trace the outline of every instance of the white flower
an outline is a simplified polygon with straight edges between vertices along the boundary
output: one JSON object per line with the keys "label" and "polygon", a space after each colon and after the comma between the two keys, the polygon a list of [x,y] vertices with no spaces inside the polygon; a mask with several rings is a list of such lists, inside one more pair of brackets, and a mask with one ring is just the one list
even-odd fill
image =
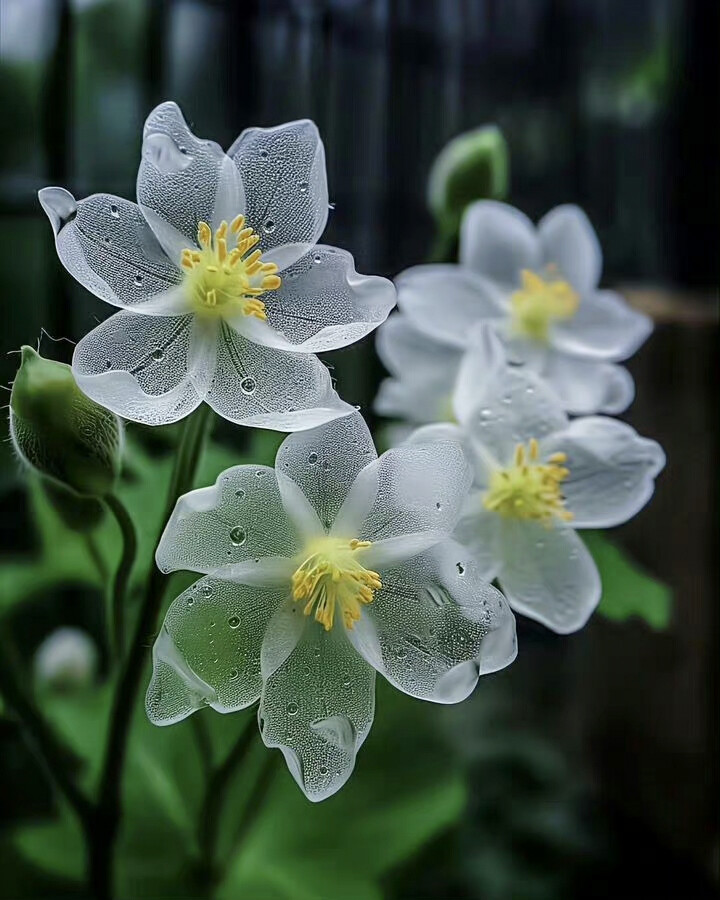
{"label": "white flower", "polygon": [[425,445],[432,440],[461,442],[474,465],[474,483],[454,535],[468,549],[485,578],[496,579],[514,609],[563,634],[582,627],[600,600],[601,586],[595,563],[574,529],[614,527],[630,519],[648,502],[654,490],[654,480],[665,464],[664,452],[655,441],[642,438],[630,426],[609,417],[591,416],[569,420],[551,389],[531,369],[508,365],[500,342],[489,326],[482,326],[475,338],[476,350],[466,355],[459,373],[453,401],[458,424],[427,425],[417,430],[407,443]]}
{"label": "white flower", "polygon": [[[546,215],[536,229],[525,215],[510,206],[492,201],[480,201],[468,207],[461,228],[459,265],[421,265],[405,271],[397,279],[399,307],[404,316],[391,319],[379,334],[378,351],[395,379],[382,387],[377,411],[418,421],[415,378],[419,367],[418,353],[423,352],[423,380],[432,384],[428,400],[421,407],[425,416],[437,405],[447,404],[451,381],[444,379],[448,369],[457,373],[463,353],[469,348],[474,324],[489,321],[505,343],[513,362],[526,363],[552,387],[566,411],[577,414],[622,412],[635,395],[631,375],[616,363],[634,354],[653,328],[647,317],[631,309],[615,292],[597,289],[602,264],[599,242],[585,214],[577,206],[559,206]],[[435,385],[447,385],[444,396]]]}
{"label": "white flower", "polygon": [[35,653],[34,662],[35,676],[39,684],[51,687],[61,691],[78,689],[90,685],[94,679],[98,663],[98,654],[96,646],[87,633],[76,628],[64,627],[53,631],[40,645]]}
{"label": "white flower", "polygon": [[373,721],[375,671],[409,695],[441,703],[459,702],[472,691],[480,675],[511,663],[516,651],[514,618],[499,592],[482,580],[467,553],[450,539],[472,476],[458,444],[446,443],[392,450],[378,458],[369,431],[359,413],[286,438],[278,452],[275,468],[242,465],[222,472],[215,485],[181,497],[161,539],[156,559],[162,571],[191,570],[205,575],[172,603],[153,651],[154,669],[145,704],[151,721],[161,725],[175,723],[206,704],[223,713],[243,709],[260,699],[259,722],[265,745],[280,748],[296,781],[311,800],[322,800],[345,783]]}
{"label": "white flower", "polygon": [[78,201],[63,188],[45,188],[38,195],[55,231],[58,256],[71,274],[98,297],[123,310],[107,319],[78,343],[73,358],[74,375],[85,394],[127,419],[159,425],[183,418],[205,399],[221,416],[241,424],[287,430],[308,428],[350,411],[333,390],[328,371],[313,354],[356,342],[383,321],[395,302],[394,287],[386,279],[357,275],[348,252],[316,243],[327,222],[328,200],[323,146],[314,123],[303,120],[268,129],[248,128],[225,154],[217,144],[193,136],[175,103],[163,103],[151,113],[145,124],[136,203],[103,193]]}

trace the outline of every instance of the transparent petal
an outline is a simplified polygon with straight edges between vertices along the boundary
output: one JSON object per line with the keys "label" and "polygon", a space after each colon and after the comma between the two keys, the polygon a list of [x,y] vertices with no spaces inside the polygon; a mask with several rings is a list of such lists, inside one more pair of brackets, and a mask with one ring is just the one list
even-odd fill
{"label": "transparent petal", "polygon": [[434,339],[458,347],[466,347],[471,329],[481,321],[502,319],[506,314],[500,296],[491,284],[469,269],[453,264],[418,265],[401,273],[396,279],[399,308],[408,318],[414,327]]}
{"label": "transparent petal", "polygon": [[107,319],[84,337],[75,348],[72,365],[74,375],[81,389],[91,398],[124,418],[150,425],[168,424],[186,416],[199,405],[205,395],[214,364],[213,344],[208,341],[192,316],[168,317],[139,315],[129,311],[121,311]]}
{"label": "transparent petal", "polygon": [[632,309],[620,295],[611,291],[604,290],[591,293],[583,297],[576,313],[572,318],[557,325],[553,332],[552,341],[554,346],[564,352],[592,358],[617,361],[626,359],[633,355],[649,336],[653,328],[652,321],[645,315]]}
{"label": "transparent petal", "polygon": [[648,502],[654,491],[654,480],[665,465],[665,454],[657,442],[642,437],[630,426],[614,419],[602,417],[586,417],[572,421],[564,431],[551,435],[541,446],[541,452],[545,454],[561,451],[567,454],[566,466],[571,472],[561,486],[569,509],[573,514],[572,526],[582,528],[608,528],[621,524],[637,514]]}
{"label": "transparent petal", "polygon": [[538,224],[538,232],[545,265],[552,264],[557,266],[561,275],[565,279],[582,295],[594,291],[599,283],[602,267],[602,251],[596,234],[587,216],[582,209],[574,205],[568,204],[556,207],[544,216]]}
{"label": "transparent petal", "polygon": [[375,411],[382,415],[397,417],[420,423],[447,420],[452,414],[452,390],[461,358],[461,349],[434,340],[413,328],[407,316],[399,313],[390,317],[379,329],[376,342],[376,349],[384,365],[396,378],[383,381],[374,403]]}
{"label": "transparent petal", "polygon": [[552,352],[547,354],[539,367],[539,373],[555,393],[566,411],[574,415],[586,415],[595,413],[618,414],[627,409],[634,397],[635,391],[633,379],[628,370],[619,365],[603,361],[585,359],[557,352]]}
{"label": "transparent petal", "polygon": [[465,447],[467,440],[465,433],[459,425],[448,422],[446,423],[435,423],[423,426],[414,430],[408,435],[403,443],[408,446],[423,446],[438,442],[453,442]]}
{"label": "transparent petal", "polygon": [[489,382],[496,384],[504,375],[506,363],[506,355],[499,338],[489,325],[481,325],[472,331],[470,348],[464,355],[456,378],[453,395],[453,412],[458,421],[463,423],[469,420],[476,409],[481,386]]}
{"label": "transparent petal", "polygon": [[502,520],[498,514],[488,510],[483,506],[484,491],[473,490],[468,497],[452,537],[467,549],[478,569],[480,576],[490,582],[497,576],[501,563],[501,551],[500,536]]}
{"label": "transparent petal", "polygon": [[[475,687],[481,670],[492,671],[510,663],[516,655],[514,617],[500,592],[481,579],[469,552],[452,541],[444,541],[431,550],[406,562],[379,571],[383,587],[375,593],[374,601],[364,609],[362,617],[347,634],[360,653],[395,686],[412,696],[441,703],[454,703],[465,699]],[[487,659],[484,642],[494,633],[494,638],[488,642]]]}
{"label": "transparent petal", "polygon": [[527,367],[508,366],[499,370],[499,374],[480,386],[476,407],[465,418],[464,427],[472,439],[478,453],[482,454],[483,448],[489,452],[496,462],[504,465],[512,456],[518,443],[525,443],[532,438],[539,439],[565,427],[568,420],[554,391],[537,375]]}
{"label": "transparent petal", "polygon": [[163,626],[153,648],[153,672],[146,696],[146,711],[151,721],[159,726],[173,724],[208,704],[219,712],[228,713],[245,708],[257,700],[261,692],[260,658],[262,638],[268,623],[277,609],[288,598],[289,588],[274,590],[241,585],[213,577],[204,577],[178,596],[169,607]]}
{"label": "transparent petal", "polygon": [[[319,245],[283,271],[281,288],[263,295],[267,324],[251,316],[233,322],[234,327],[256,342],[302,352],[321,352],[339,348],[360,340],[383,322],[395,304],[396,296],[393,284],[385,278],[359,275],[355,270],[352,255],[337,248]],[[245,331],[248,324],[253,331]]]}
{"label": "transparent petal", "polygon": [[166,255],[136,204],[114,195],[96,194],[79,201],[62,188],[45,188],[39,192],[39,200],[52,224],[59,258],[70,274],[91,292],[112,305],[144,311],[143,307],[151,298],[156,308],[159,301],[166,301],[167,312],[176,306],[176,312],[182,312],[182,292],[178,287],[183,275]]}
{"label": "transparent petal", "polygon": [[498,578],[501,588],[515,611],[538,621],[557,633],[570,633],[582,628],[598,604],[601,594],[600,578],[594,562],[583,542],[571,528],[561,523],[549,527],[538,522],[504,519],[502,525],[502,565]]}
{"label": "transparent petal", "polygon": [[520,276],[523,269],[538,270],[543,263],[540,242],[534,225],[522,212],[506,204],[488,200],[483,200],[472,204],[465,212],[461,227],[459,262],[474,272],[502,285],[505,290],[515,290],[520,283]]}
{"label": "transparent petal", "polygon": [[242,132],[228,152],[240,173],[246,197],[246,215],[249,223],[262,239],[258,247],[264,252],[292,244],[274,259],[283,270],[315,244],[324,230],[328,214],[328,193],[323,144],[316,126],[311,120],[299,120],[271,128],[251,128]]}
{"label": "transparent petal", "polygon": [[276,469],[287,476],[299,486],[325,528],[331,528],[336,516],[359,472],[378,457],[371,434],[361,414],[355,411],[350,415],[336,419],[322,426],[288,436],[279,448],[276,459]]}
{"label": "transparent petal", "polygon": [[459,443],[439,442],[421,446],[408,446],[390,450],[362,470],[351,489],[333,527],[333,532],[376,542],[399,536],[426,532],[449,533],[455,526],[466,494],[472,481],[472,472]]}
{"label": "transparent petal", "polygon": [[143,134],[142,158],[137,179],[137,200],[152,229],[172,260],[178,262],[181,249],[196,245],[198,223],[205,220],[215,229],[223,219],[229,221],[236,215],[245,211],[242,183],[233,164],[216,143],[198,138],[191,132],[178,106],[172,102],[165,102],[156,107],[146,119]]}
{"label": "transparent petal", "polygon": [[267,746],[280,748],[294,778],[308,799],[315,802],[325,799],[340,789],[352,773],[357,752],[368,735],[374,716],[375,672],[346,640],[344,629],[337,627],[327,632],[313,618],[308,618],[301,637],[293,651],[264,683],[259,714],[262,737]]}
{"label": "transparent petal", "polygon": [[223,321],[218,331],[216,371],[205,399],[218,414],[231,421],[244,425],[286,431],[292,431],[312,428],[326,421],[352,412],[353,408],[343,402],[334,391],[328,370],[314,355],[288,352],[259,345],[249,341]]}
{"label": "transparent petal", "polygon": [[274,469],[266,466],[243,465],[227,469],[219,475],[214,485],[189,492],[179,498],[162,535],[156,553],[156,561],[159,568],[166,573],[182,569],[208,574],[218,569],[250,559],[280,556],[292,556],[300,547],[294,530],[285,512]]}

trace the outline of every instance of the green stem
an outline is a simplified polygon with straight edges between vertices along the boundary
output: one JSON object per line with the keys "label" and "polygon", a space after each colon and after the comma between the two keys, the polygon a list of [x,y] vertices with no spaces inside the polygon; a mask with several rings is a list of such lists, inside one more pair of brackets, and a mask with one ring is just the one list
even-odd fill
{"label": "green stem", "polygon": [[263,802],[273,782],[276,771],[277,752],[263,748],[263,757],[260,770],[255,778],[250,795],[245,804],[243,815],[236,831],[235,843],[240,846],[245,840],[263,807]]}
{"label": "green stem", "polygon": [[[96,900],[109,900],[113,895],[113,866],[115,845],[121,817],[121,799],[122,779],[133,712],[143,675],[148,643],[156,630],[164,592],[168,579],[153,565],[147,581],[132,639],[116,689],[111,716],[110,729],[101,773],[96,818],[89,848],[89,871],[90,895]],[[211,419],[211,409],[204,404],[185,420],[168,491],[167,500],[158,541],[179,495],[192,488]]]}
{"label": "green stem", "polygon": [[217,840],[224,799],[231,779],[238,765],[246,759],[259,734],[254,721],[250,720],[222,763],[212,772],[201,809],[198,828],[198,844],[200,855],[201,870],[200,875],[203,882],[210,885],[214,884],[218,875],[216,860]]}
{"label": "green stem", "polygon": [[79,788],[68,771],[68,763],[72,757],[69,751],[62,745],[29,695],[21,687],[23,678],[15,661],[16,651],[4,631],[0,631],[0,691],[7,705],[19,719],[29,744],[45,769],[58,792],[63,796],[83,824],[88,823],[92,810],[90,802]]}
{"label": "green stem", "polygon": [[106,564],[96,538],[92,531],[84,532],[84,538],[89,555],[97,571],[101,584],[104,584],[108,578],[108,572]]}
{"label": "green stem", "polygon": [[124,635],[125,611],[131,574],[137,553],[137,536],[133,522],[126,508],[116,495],[110,494],[104,498],[106,505],[118,524],[122,537],[122,554],[113,580],[108,613],[108,622],[110,634],[110,643],[118,661],[122,659],[124,651]]}

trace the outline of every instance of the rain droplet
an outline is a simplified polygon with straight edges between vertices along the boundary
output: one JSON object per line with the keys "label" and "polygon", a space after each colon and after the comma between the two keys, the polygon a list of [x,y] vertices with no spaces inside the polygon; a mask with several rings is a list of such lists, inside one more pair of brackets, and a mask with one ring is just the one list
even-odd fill
{"label": "rain droplet", "polygon": [[259,156],[263,159],[267,159],[269,154],[267,150],[263,148],[259,150]]}
{"label": "rain droplet", "polygon": [[317,463],[318,459],[318,454],[314,452],[309,454],[308,459],[308,463],[313,464]]}
{"label": "rain droplet", "polygon": [[266,220],[263,226],[264,233],[271,234],[275,229],[275,221],[268,219],[270,220]]}
{"label": "rain droplet", "polygon": [[319,773],[322,777],[327,776],[329,771],[327,767],[323,765],[319,767]]}
{"label": "rain droplet", "polygon": [[457,570],[459,575],[463,576],[465,572],[465,568],[464,566],[461,562],[457,562],[456,565]]}
{"label": "rain droplet", "polygon": [[231,679],[235,679],[237,678],[239,674],[237,669],[231,669],[229,673],[229,675]]}
{"label": "rain droplet", "polygon": [[319,255],[315,255],[314,258],[314,263],[317,264],[321,264],[322,262],[322,257]]}
{"label": "rain droplet", "polygon": [[143,276],[140,274],[136,274],[134,277],[134,281],[135,285],[140,286],[143,282]]}
{"label": "rain droplet", "polygon": [[114,218],[119,218],[119,210],[117,206],[118,205],[112,204],[110,208],[111,214]]}
{"label": "rain droplet", "polygon": [[299,189],[301,193],[307,193],[307,192],[309,188],[309,184],[307,181],[303,181],[299,183]]}
{"label": "rain droplet", "polygon": [[241,379],[240,386],[242,392],[247,395],[251,395],[256,389],[257,385],[255,379],[250,376]]}
{"label": "rain droplet", "polygon": [[246,495],[245,491],[243,489],[239,489],[235,491],[235,497],[240,501],[244,499]]}
{"label": "rain droplet", "polygon": [[162,360],[164,357],[164,350],[161,348],[157,348],[152,351],[151,355],[153,359],[158,360]]}
{"label": "rain droplet", "polygon": [[230,538],[232,543],[236,546],[240,546],[245,543],[246,537],[246,532],[244,528],[240,526],[234,526],[230,531]]}
{"label": "rain droplet", "polygon": [[491,410],[487,408],[483,408],[480,412],[480,414],[481,418],[485,419],[489,419],[492,415],[492,411]]}
{"label": "rain droplet", "polygon": [[287,704],[287,712],[289,716],[293,716],[297,715],[299,707],[298,707],[297,703],[291,702]]}
{"label": "rain droplet", "polygon": [[396,656],[400,659],[403,659],[407,657],[407,650],[403,647],[399,647],[396,652]]}
{"label": "rain droplet", "polygon": [[238,627],[240,623],[239,617],[235,616],[231,616],[228,620],[228,624],[230,628],[234,629]]}
{"label": "rain droplet", "polygon": [[187,606],[192,606],[194,603],[194,599],[192,596],[187,598]]}
{"label": "rain droplet", "polygon": [[[210,584],[206,584],[201,587],[201,592],[204,597],[209,597],[213,594],[213,589]],[[212,627],[215,623],[210,623]]]}
{"label": "rain droplet", "polygon": [[439,512],[441,510],[442,506],[440,502],[436,502],[436,508]]}

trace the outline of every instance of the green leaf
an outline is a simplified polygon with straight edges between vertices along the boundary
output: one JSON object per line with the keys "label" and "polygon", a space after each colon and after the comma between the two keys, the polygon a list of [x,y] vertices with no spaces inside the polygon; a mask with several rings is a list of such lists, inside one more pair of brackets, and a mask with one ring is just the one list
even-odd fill
{"label": "green leaf", "polygon": [[602,596],[598,612],[611,620],[624,621],[634,616],[640,617],[652,627],[659,630],[668,627],[672,606],[672,593],[670,588],[645,572],[626,556],[624,552],[600,532],[584,532],[583,538],[594,559],[599,570],[602,583]]}

